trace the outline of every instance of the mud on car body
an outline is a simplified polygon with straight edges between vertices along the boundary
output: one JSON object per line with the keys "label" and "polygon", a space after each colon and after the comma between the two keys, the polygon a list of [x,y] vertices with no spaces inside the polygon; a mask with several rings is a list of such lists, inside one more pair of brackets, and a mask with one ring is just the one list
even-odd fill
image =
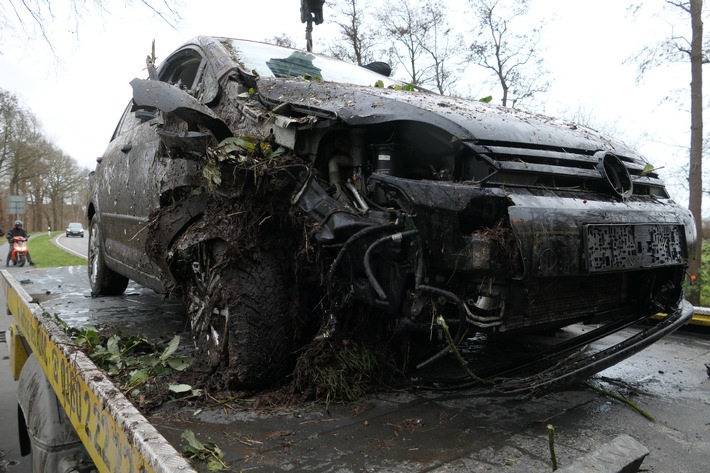
{"label": "mud on car body", "polygon": [[318,55],[248,41],[198,36],[171,54],[147,80],[132,80],[133,97],[91,178],[89,275],[94,294],[120,294],[130,278],[160,292],[182,294],[187,300],[196,343],[212,365],[226,367],[230,381],[238,385],[262,385],[282,376],[308,329],[329,317],[341,324],[366,309],[384,319],[395,338],[440,343],[446,336],[436,316],[442,315],[457,343],[476,332],[512,333],[565,326],[577,322],[609,322],[605,334],[665,310],[674,316],[609,350],[559,371],[540,384],[565,382],[603,369],[677,328],[693,314],[681,291],[688,256],[697,236],[689,212],[671,201],[661,180],[644,159],[630,149],[587,128],[510,109],[417,91],[369,70]]}

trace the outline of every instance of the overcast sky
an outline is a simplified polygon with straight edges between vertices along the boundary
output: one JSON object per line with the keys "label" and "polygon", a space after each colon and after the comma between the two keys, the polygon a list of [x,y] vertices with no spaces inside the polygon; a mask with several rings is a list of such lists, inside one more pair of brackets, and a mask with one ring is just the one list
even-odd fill
{"label": "overcast sky", "polygon": [[[102,154],[131,93],[129,81],[135,77],[146,77],[145,59],[155,38],[158,62],[189,38],[201,34],[261,40],[286,33],[301,46],[305,46],[305,27],[300,21],[300,0],[262,0],[258,2],[203,1],[186,3],[179,11],[183,19],[175,30],[153,15],[138,1],[127,9],[116,9],[112,2],[110,13],[85,18],[77,32],[63,19],[61,11],[54,9],[59,21],[51,27],[50,33],[61,63],[57,64],[43,40],[19,41],[5,32],[1,32],[0,87],[14,93],[40,119],[47,134],[61,148],[85,167],[93,169],[96,157]],[[530,20],[544,17],[545,23],[542,46],[552,85],[548,93],[537,98],[536,110],[552,116],[572,116],[578,109],[591,116],[599,128],[612,128],[615,136],[635,147],[657,167],[663,166],[662,175],[671,185],[672,194],[682,205],[687,205],[687,198],[678,182],[684,182],[679,166],[687,161],[689,119],[686,94],[674,92],[689,83],[690,67],[684,64],[657,70],[637,85],[635,65],[623,63],[644,45],[660,39],[670,31],[673,21],[668,15],[657,17],[647,14],[638,19],[631,18],[626,11],[627,2],[616,0],[534,0]],[[325,51],[334,32],[332,26],[323,24],[313,30],[316,51]],[[481,83],[481,72],[473,67],[467,72],[468,88],[473,94],[487,95],[492,91]],[[660,103],[668,95],[677,97],[670,103]],[[675,33],[686,33],[677,27]]]}

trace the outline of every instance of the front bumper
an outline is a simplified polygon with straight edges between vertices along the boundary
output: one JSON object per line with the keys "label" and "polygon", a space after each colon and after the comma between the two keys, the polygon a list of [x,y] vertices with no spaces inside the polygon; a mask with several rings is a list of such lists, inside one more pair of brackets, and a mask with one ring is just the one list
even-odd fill
{"label": "front bumper", "polygon": [[[683,298],[674,310],[666,310],[668,316],[661,321],[645,329],[638,332],[626,339],[607,348],[580,359],[571,360],[560,367],[542,374],[523,378],[510,378],[494,385],[496,389],[507,394],[518,394],[537,395],[552,391],[585,379],[635,354],[678,329],[690,321],[694,313],[694,307]],[[596,330],[572,340],[577,342],[572,346],[564,347],[553,354],[558,356],[566,354],[585,343],[601,339],[595,336]],[[614,331],[609,334],[618,333]]]}

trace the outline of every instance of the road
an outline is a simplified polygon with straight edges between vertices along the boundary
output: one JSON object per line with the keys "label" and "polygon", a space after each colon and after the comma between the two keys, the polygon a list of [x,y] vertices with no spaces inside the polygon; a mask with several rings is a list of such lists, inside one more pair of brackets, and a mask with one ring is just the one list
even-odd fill
{"label": "road", "polygon": [[76,237],[67,237],[63,234],[58,235],[52,239],[53,243],[60,248],[76,256],[86,258],[88,253],[88,231],[84,238]]}

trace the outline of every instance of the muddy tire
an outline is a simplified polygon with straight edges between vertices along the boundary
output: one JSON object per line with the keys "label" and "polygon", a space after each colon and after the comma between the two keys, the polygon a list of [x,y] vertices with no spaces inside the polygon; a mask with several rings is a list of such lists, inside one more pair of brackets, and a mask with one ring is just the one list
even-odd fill
{"label": "muddy tire", "polygon": [[125,290],[128,284],[128,278],[117,273],[106,266],[103,251],[103,244],[100,233],[100,224],[97,218],[93,218],[90,224],[88,248],[88,272],[92,295],[100,295],[109,296],[122,294]]}
{"label": "muddy tire", "polygon": [[23,254],[19,254],[17,257],[17,265],[18,267],[22,267],[25,265],[26,261],[26,256]]}
{"label": "muddy tire", "polygon": [[[241,260],[238,267],[228,266],[203,272],[202,277],[190,291],[188,308],[196,340],[203,359],[207,359],[213,368],[219,368],[225,384],[233,388],[261,388],[283,379],[292,370],[295,350],[299,343],[298,305],[293,296],[295,292],[290,262],[266,252],[261,252],[257,260]],[[215,255],[214,248],[208,254]]]}

